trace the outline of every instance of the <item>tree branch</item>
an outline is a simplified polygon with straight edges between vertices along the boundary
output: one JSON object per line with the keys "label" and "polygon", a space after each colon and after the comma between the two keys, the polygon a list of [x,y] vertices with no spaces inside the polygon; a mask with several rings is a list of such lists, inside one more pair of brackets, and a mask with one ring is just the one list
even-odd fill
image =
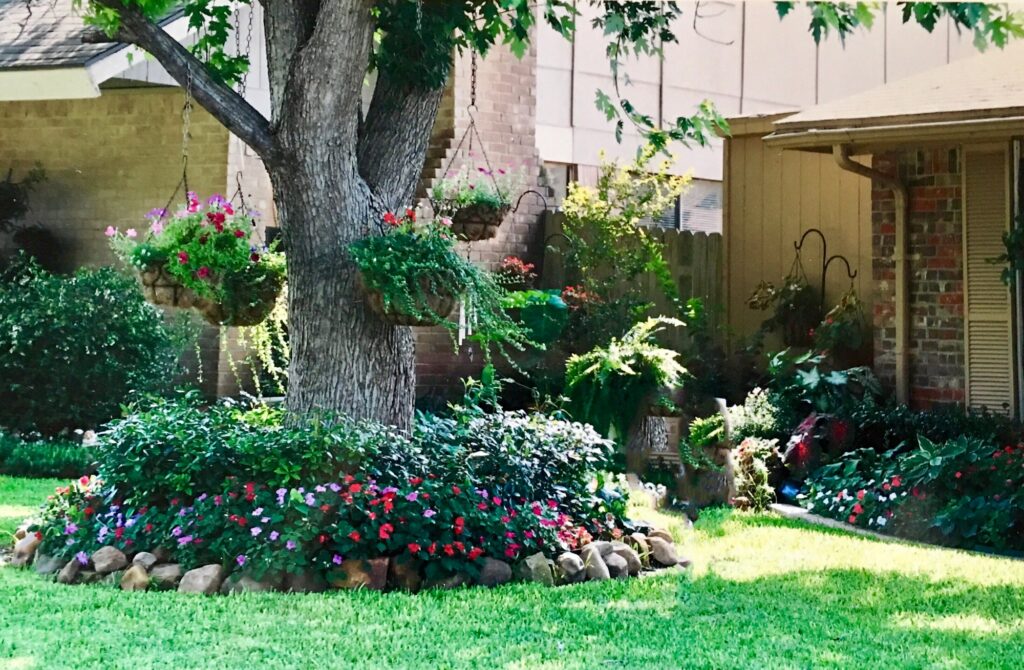
{"label": "tree branch", "polygon": [[397,82],[384,71],[380,71],[359,140],[358,155],[360,173],[375,194],[382,198],[388,209],[393,210],[410,203],[420,179],[431,135],[444,89],[419,89]]}
{"label": "tree branch", "polygon": [[117,11],[120,17],[121,27],[115,38],[119,41],[136,45],[151,54],[180,85],[190,90],[195,100],[230,131],[251,147],[268,163],[272,161],[274,149],[274,140],[268,121],[240,95],[231,88],[214,78],[207,68],[181,44],[135,8],[129,7],[116,0],[95,0],[97,4]]}

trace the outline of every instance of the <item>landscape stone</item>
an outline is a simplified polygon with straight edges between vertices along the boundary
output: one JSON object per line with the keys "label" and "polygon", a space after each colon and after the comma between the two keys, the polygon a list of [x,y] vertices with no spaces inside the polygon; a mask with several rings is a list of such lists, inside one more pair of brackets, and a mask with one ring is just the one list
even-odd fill
{"label": "landscape stone", "polygon": [[149,576],[147,570],[142,565],[136,564],[125,571],[120,580],[120,589],[127,591],[144,591],[148,589],[149,585]]}
{"label": "landscape stone", "polygon": [[225,577],[225,572],[221,564],[211,564],[190,570],[183,575],[178,587],[179,593],[198,593],[208,595],[212,595],[217,593]]}
{"label": "landscape stone", "polygon": [[345,561],[340,568],[334,569],[329,576],[329,580],[332,587],[342,589],[350,589],[363,588],[375,590],[383,590],[387,582],[389,558],[385,557],[361,560],[356,559]]}
{"label": "landscape stone", "polygon": [[566,552],[559,555],[556,560],[563,582],[568,583],[573,583],[585,580],[587,576],[586,570],[583,559],[578,555],[570,552]]}
{"label": "landscape stone", "polygon": [[588,578],[595,580],[605,580],[610,579],[610,574],[609,569],[602,558],[599,549],[591,545],[587,545],[581,551],[581,559],[583,560]]}
{"label": "landscape stone", "polygon": [[650,559],[650,548],[645,535],[641,533],[633,533],[625,538],[626,543],[632,547],[639,556],[643,565],[649,565]]}
{"label": "landscape stone", "polygon": [[58,573],[64,567],[68,560],[40,553],[37,551],[33,562],[33,566],[36,572],[41,575],[52,575]]}
{"label": "landscape stone", "polygon": [[421,563],[418,559],[408,556],[392,558],[389,564],[388,583],[393,588],[412,592],[416,592],[422,587]]}
{"label": "landscape stone", "polygon": [[101,576],[98,580],[102,585],[115,588],[119,587],[121,579],[125,572],[124,570],[119,570],[105,574],[97,573]]}
{"label": "landscape stone", "polygon": [[284,590],[294,593],[318,593],[326,591],[328,587],[327,581],[321,576],[311,571],[304,571],[299,573],[286,573],[284,580]]}
{"label": "landscape stone", "polygon": [[78,577],[78,583],[83,584],[90,584],[95,583],[101,580],[104,576],[92,570],[80,570]]}
{"label": "landscape stone", "polygon": [[40,538],[34,533],[30,533],[15,543],[12,556],[9,564],[13,567],[23,567],[29,565],[32,561],[37,549],[41,542]]}
{"label": "landscape stone", "polygon": [[156,558],[158,564],[171,562],[172,558],[172,554],[171,550],[164,547],[156,547],[147,553],[152,553]]}
{"label": "landscape stone", "polygon": [[459,588],[470,583],[470,578],[466,575],[462,573],[458,573],[447,577],[428,579],[424,584],[424,588],[431,589],[436,589],[449,590]]}
{"label": "landscape stone", "polygon": [[652,559],[659,564],[668,567],[674,566],[679,563],[679,559],[673,544],[664,540],[661,537],[653,536],[648,539],[651,547]]}
{"label": "landscape stone", "polygon": [[167,590],[176,588],[183,577],[183,568],[178,564],[169,563],[171,564],[159,564],[153,567],[149,572],[150,577],[155,587],[159,589],[163,589]]}
{"label": "landscape stone", "polygon": [[554,576],[551,563],[543,553],[538,552],[528,557],[519,564],[518,571],[521,580],[539,583],[549,586],[554,586]]}
{"label": "landscape stone", "polygon": [[91,558],[95,571],[101,574],[106,574],[123,569],[128,565],[128,560],[124,553],[115,547],[111,546],[105,546],[94,552]]}
{"label": "landscape stone", "polygon": [[257,579],[247,574],[243,575],[232,575],[225,579],[221,585],[220,592],[226,595],[246,593],[256,593],[278,591],[283,587],[284,579],[282,573],[268,573]]}
{"label": "landscape stone", "polygon": [[614,549],[614,555],[618,556],[626,561],[629,576],[635,576],[639,574],[643,567],[641,559],[639,555],[634,549],[623,543],[613,543],[616,545]]}
{"label": "landscape stone", "polygon": [[76,560],[70,560],[60,571],[57,577],[58,583],[65,584],[73,584],[78,578],[83,566]]}
{"label": "landscape stone", "polygon": [[621,556],[615,553],[611,553],[603,557],[606,566],[611,577],[616,578],[624,579],[628,577],[628,566],[626,560]]}
{"label": "landscape stone", "polygon": [[656,529],[647,534],[647,539],[654,538],[659,538],[667,542],[672,543],[674,542],[674,540],[670,533],[662,529]]}
{"label": "landscape stone", "polygon": [[481,570],[476,582],[481,585],[490,587],[500,585],[511,581],[513,574],[511,566],[507,562],[488,557],[483,559]]}
{"label": "landscape stone", "polygon": [[157,556],[149,552],[141,552],[136,554],[131,563],[136,566],[140,566],[148,571],[158,563]]}

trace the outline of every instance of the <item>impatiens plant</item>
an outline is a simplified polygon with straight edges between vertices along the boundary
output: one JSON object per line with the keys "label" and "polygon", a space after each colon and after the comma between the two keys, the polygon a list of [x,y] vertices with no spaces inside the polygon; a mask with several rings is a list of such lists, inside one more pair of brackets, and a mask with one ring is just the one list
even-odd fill
{"label": "impatiens plant", "polygon": [[461,209],[475,206],[498,210],[510,208],[524,185],[526,178],[525,166],[513,169],[499,168],[495,169],[479,166],[475,168],[467,164],[456,171],[450,171],[442,178],[436,181],[431,191],[431,199],[439,209],[438,214],[445,216],[453,216]]}
{"label": "impatiens plant", "polygon": [[214,323],[227,322],[231,325],[255,325],[266,317],[281,291],[285,278],[284,256],[272,249],[255,245],[252,240],[255,221],[252,212],[238,211],[220,195],[214,195],[202,204],[194,192],[188,192],[186,206],[172,215],[162,209],[154,209],[147,216],[149,229],[141,233],[133,227],[121,231],[109,225],[105,232],[114,250],[124,262],[141,273],[145,285],[151,273],[164,273],[189,292],[188,300],[177,299],[181,306],[194,306]]}

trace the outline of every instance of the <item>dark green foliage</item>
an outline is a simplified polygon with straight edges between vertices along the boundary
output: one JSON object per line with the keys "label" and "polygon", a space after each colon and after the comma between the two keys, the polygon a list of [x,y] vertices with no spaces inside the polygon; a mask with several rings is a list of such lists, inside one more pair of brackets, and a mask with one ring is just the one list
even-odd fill
{"label": "dark green foliage", "polygon": [[75,477],[95,473],[97,454],[95,450],[73,442],[56,440],[50,441],[41,440],[27,441],[15,436],[0,433],[0,474],[29,477]]}
{"label": "dark green foliage", "polygon": [[969,410],[959,406],[939,406],[930,410],[917,412],[904,405],[885,404],[879,401],[868,401],[855,406],[848,415],[855,430],[855,445],[864,448],[872,448],[881,452],[896,449],[907,450],[916,448],[919,435],[939,443],[964,435],[992,442],[1007,443],[1019,441],[1023,434],[1019,423],[1003,414],[999,414],[986,410]]}
{"label": "dark green foliage", "polygon": [[116,416],[132,392],[159,391],[170,387],[176,374],[183,339],[165,324],[159,310],[145,302],[134,280],[110,269],[82,270],[71,277],[52,276],[32,261],[21,261],[0,279],[0,424],[9,428],[51,434],[65,428],[93,428]]}

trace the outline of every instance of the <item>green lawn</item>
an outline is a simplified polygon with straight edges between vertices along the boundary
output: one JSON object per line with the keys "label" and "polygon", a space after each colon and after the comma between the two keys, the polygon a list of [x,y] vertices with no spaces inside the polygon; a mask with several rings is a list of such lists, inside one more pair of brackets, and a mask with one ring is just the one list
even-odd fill
{"label": "green lawn", "polygon": [[[525,585],[417,595],[339,592],[310,596],[276,594],[210,598],[180,596],[174,593],[121,594],[103,586],[63,587],[11,568],[0,569],[0,670],[11,668],[370,668],[644,668],[745,668],[1021,668],[1024,654],[1024,562],[871,540],[768,517],[717,512],[705,514],[692,533],[675,528],[695,564],[693,573],[547,589]],[[14,480],[0,477],[0,530],[7,530],[53,487],[49,480]]]}

